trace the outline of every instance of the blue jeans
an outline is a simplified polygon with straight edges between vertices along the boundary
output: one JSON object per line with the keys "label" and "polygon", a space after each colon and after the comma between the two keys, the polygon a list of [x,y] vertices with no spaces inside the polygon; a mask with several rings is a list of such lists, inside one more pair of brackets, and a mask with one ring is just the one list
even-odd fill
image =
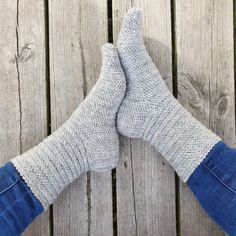
{"label": "blue jeans", "polygon": [[[187,183],[190,188],[202,206],[211,218],[226,232],[231,236],[236,236],[236,149],[229,148],[224,142],[218,142],[207,156],[191,175]],[[0,168],[0,236],[15,236],[20,235],[33,220],[43,211],[43,207],[22,179],[13,165],[9,162],[4,167]]]}
{"label": "blue jeans", "polygon": [[187,183],[190,188],[195,195],[198,200],[207,213],[223,230],[231,236],[236,236],[236,149],[229,148],[224,142],[219,142],[213,148],[208,155],[196,169],[190,177]]}
{"label": "blue jeans", "polygon": [[20,176],[18,172],[10,161],[5,166],[0,168],[0,236],[16,236],[20,235],[33,220],[37,216],[44,210],[40,202],[36,198]]}

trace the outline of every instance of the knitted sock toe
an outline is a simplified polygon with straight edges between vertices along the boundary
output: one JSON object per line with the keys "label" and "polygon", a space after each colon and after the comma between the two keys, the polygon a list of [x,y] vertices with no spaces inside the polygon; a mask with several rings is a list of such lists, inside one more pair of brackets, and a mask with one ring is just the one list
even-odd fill
{"label": "knitted sock toe", "polygon": [[126,95],[119,110],[118,117],[118,129],[121,134],[133,138],[141,138],[152,144],[169,162],[177,172],[183,181],[187,181],[190,175],[206,156],[210,149],[221,139],[205,127],[190,114],[172,95],[169,91],[159,72],[156,68],[146,50],[143,42],[141,26],[142,16],[142,12],[137,9],[131,9],[125,18],[123,24],[117,43],[117,47],[123,68],[128,82]]}
{"label": "knitted sock toe", "polygon": [[37,146],[25,153],[11,160],[12,162],[34,194],[42,204],[44,208],[47,208],[64,188],[82,173],[90,170],[95,171],[105,171],[115,167],[118,161],[119,153],[119,141],[116,126],[116,115],[119,106],[124,96],[126,85],[126,81],[121,67],[117,50],[111,44],[107,44],[102,47],[103,59],[103,64],[100,76],[97,82],[90,93],[61,128],[56,131]]}

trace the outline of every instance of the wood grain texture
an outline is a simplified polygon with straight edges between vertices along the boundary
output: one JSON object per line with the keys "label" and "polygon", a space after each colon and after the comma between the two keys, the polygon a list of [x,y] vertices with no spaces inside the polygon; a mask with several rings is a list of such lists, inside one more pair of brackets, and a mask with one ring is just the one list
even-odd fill
{"label": "wood grain texture", "polygon": [[[0,52],[1,56],[0,67],[1,80],[0,87],[0,97],[1,101],[0,110],[0,117],[1,136],[0,145],[1,153],[0,160],[2,164],[17,155],[29,149],[41,141],[47,134],[47,116],[46,111],[47,105],[46,101],[45,52],[45,42],[44,1],[39,1],[35,2],[26,0],[27,1],[0,1],[1,16],[0,30],[1,34],[0,43]],[[37,219],[26,231],[23,235],[49,235],[49,216],[47,211]]]}
{"label": "wood grain texture", "polygon": [[[47,135],[47,114],[46,79],[46,70],[45,51],[46,47],[45,42],[45,20],[44,16],[45,12],[44,4],[44,0],[36,1],[26,0],[22,1],[18,0],[18,24],[17,31],[18,47],[17,60],[16,60],[18,67],[18,78],[20,87],[21,121],[21,152],[24,152],[42,141]],[[24,235],[40,235],[45,236],[50,235],[49,215],[49,211],[46,211],[35,220],[27,229]]]}
{"label": "wood grain texture", "polygon": [[[52,131],[58,128],[70,115],[88,93],[96,81],[99,75],[101,62],[100,46],[107,41],[107,6],[105,0],[93,1],[79,0],[69,2],[65,0],[60,1],[52,0],[49,4],[50,69],[51,95],[51,115]],[[113,226],[112,223],[112,196],[111,173],[98,174],[92,173],[82,176],[65,190],[54,205],[54,235],[112,235]]]}
{"label": "wood grain texture", "polygon": [[[135,140],[130,140],[126,138],[122,138],[122,160],[117,168],[117,221],[118,235],[156,235],[160,236],[165,235],[176,235],[175,198],[175,176],[174,172],[162,157],[151,147],[143,142]],[[135,6],[144,10],[144,35],[145,43],[150,54],[170,88],[172,88],[171,30],[171,15],[170,2],[161,0],[141,1],[142,0],[128,1],[125,0],[121,1],[113,1],[113,34],[115,42],[120,29],[123,17],[131,6]]]}
{"label": "wood grain texture", "polygon": [[[234,70],[233,47],[233,1],[229,0],[220,0],[214,1],[212,0],[188,1],[181,0],[176,2],[176,29],[178,73],[178,95],[181,102],[194,116],[224,139],[229,144],[234,144],[235,140],[235,117],[234,86]],[[224,234],[206,215],[192,195],[186,185],[180,184],[180,234],[192,236],[198,235],[205,236],[213,235],[218,236]]]}
{"label": "wood grain texture", "polygon": [[21,139],[20,136],[20,108],[18,72],[17,71],[15,60],[17,52],[16,22],[17,10],[17,5],[15,0],[15,4],[9,3],[11,2],[0,1],[0,8],[2,12],[0,15],[0,33],[5,36],[0,38],[0,71],[1,75],[0,90],[0,113],[1,111],[0,120],[0,161],[2,165],[11,158],[19,154],[20,154]]}
{"label": "wood grain texture", "polygon": [[[50,49],[50,78],[51,126],[52,132],[62,125],[67,119],[78,105],[79,103],[83,101],[84,94],[83,89],[84,85],[83,76],[83,69],[81,56],[80,37],[80,7],[79,2],[73,1],[68,4],[68,1],[49,1],[49,35],[50,41],[49,45]],[[88,227],[87,196],[87,192],[86,188],[87,184],[87,179],[85,174],[76,181],[67,187],[67,189],[62,193],[53,206],[53,231],[55,235],[86,235]]]}

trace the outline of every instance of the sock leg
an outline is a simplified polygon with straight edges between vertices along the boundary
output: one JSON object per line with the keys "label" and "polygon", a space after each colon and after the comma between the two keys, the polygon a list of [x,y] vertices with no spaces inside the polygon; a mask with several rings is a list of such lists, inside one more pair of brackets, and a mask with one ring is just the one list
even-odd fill
{"label": "sock leg", "polygon": [[150,143],[166,158],[176,171],[183,181],[187,181],[189,177],[209,152],[214,145],[221,139],[213,133],[194,118],[191,115],[172,95],[169,91],[159,72],[153,63],[145,48],[142,37],[141,28],[142,12],[137,9],[131,9],[125,18],[123,24],[118,40],[117,45],[118,50],[125,73],[128,81],[127,88],[127,92],[118,113],[118,128],[119,132],[126,136],[134,138],[142,138]]}
{"label": "sock leg", "polygon": [[102,47],[103,59],[103,63],[100,76],[96,84],[90,93],[79,107],[74,112],[65,124],[37,146],[20,156],[13,159],[12,162],[22,177],[45,209],[56,199],[59,193],[70,183],[82,173],[90,170],[95,171],[106,171],[115,167],[118,161],[119,153],[119,141],[116,126],[116,114],[125,92],[126,86],[126,81],[120,63],[118,54],[116,49],[112,44],[107,44]]}

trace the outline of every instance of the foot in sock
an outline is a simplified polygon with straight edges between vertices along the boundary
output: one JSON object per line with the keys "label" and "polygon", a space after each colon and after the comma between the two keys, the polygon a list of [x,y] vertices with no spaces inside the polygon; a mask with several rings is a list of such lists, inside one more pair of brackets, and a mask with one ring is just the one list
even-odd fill
{"label": "foot in sock", "polygon": [[168,161],[176,171],[180,177],[190,188],[202,206],[212,219],[229,235],[236,236],[236,205],[235,201],[236,197],[236,149],[230,148],[216,135],[205,127],[198,121],[185,109],[181,105],[170,93],[163,80],[148,54],[143,43],[141,31],[141,26],[142,12],[136,9],[132,9],[125,18],[121,31],[118,38],[117,47],[123,68],[126,75],[127,83],[127,90],[126,95],[119,109],[117,120],[118,131],[124,135],[133,138],[141,138],[154,146]]}
{"label": "foot in sock", "polygon": [[116,125],[116,114],[124,95],[126,87],[126,82],[117,51],[111,44],[105,44],[102,49],[103,57],[103,63],[100,76],[96,84],[86,98],[74,112],[64,125],[47,138],[37,146],[25,153],[11,160],[11,161],[34,194],[42,204],[45,210],[54,200],[62,190],[82,173],[90,170],[95,171],[106,171],[111,169],[117,165],[119,154],[119,142]]}
{"label": "foot in sock", "polygon": [[153,63],[144,46],[141,27],[142,17],[142,12],[137,9],[131,9],[125,18],[123,24],[117,43],[117,47],[122,65],[127,79],[127,90],[126,95],[119,110],[118,117],[118,131],[124,135],[133,138],[141,138],[152,144],[169,162],[174,168],[185,183],[191,174],[206,156],[211,149],[220,139],[220,138],[206,128],[189,113],[173,96],[168,89],[160,74]]}

